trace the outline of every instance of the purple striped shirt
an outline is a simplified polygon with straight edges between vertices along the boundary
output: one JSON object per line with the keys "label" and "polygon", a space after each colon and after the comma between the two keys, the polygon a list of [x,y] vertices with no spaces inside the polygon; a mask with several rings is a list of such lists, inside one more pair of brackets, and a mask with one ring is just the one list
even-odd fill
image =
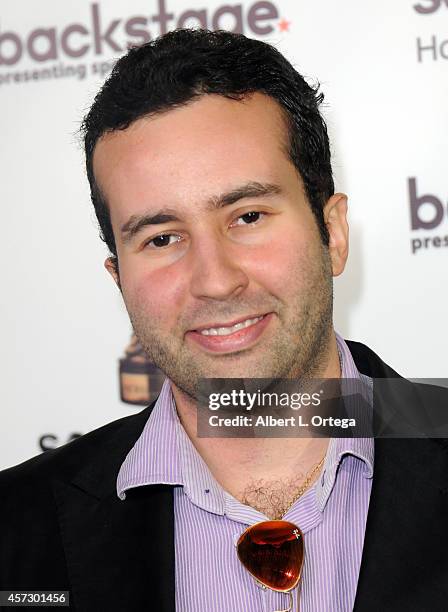
{"label": "purple striped shirt", "polygon": [[[238,501],[217,483],[180,423],[168,379],[166,379],[156,403],[141,435],[123,462],[117,478],[117,494],[124,501],[126,490],[134,487],[162,483],[176,485],[174,489],[176,610],[183,612],[270,612],[287,608],[288,596],[260,587],[237,559],[236,542],[247,526],[268,519],[262,513]],[[293,592],[294,600],[293,610],[303,612],[347,612],[352,610],[357,587],[373,473],[374,447],[371,438],[332,438],[329,444],[321,475],[314,485],[290,507],[283,518],[298,525],[304,534],[305,558],[301,583]],[[336,334],[343,378],[368,378],[358,372],[346,343]]]}

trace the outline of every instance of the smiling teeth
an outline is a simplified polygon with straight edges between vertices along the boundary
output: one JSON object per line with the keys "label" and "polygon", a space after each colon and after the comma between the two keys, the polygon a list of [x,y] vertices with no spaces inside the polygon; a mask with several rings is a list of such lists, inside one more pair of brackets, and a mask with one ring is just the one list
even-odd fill
{"label": "smiling teeth", "polygon": [[256,323],[262,319],[264,315],[259,317],[251,319],[248,319],[242,322],[236,324],[230,327],[225,327],[205,329],[199,332],[203,335],[218,335],[220,336],[229,335],[241,329],[246,328]]}

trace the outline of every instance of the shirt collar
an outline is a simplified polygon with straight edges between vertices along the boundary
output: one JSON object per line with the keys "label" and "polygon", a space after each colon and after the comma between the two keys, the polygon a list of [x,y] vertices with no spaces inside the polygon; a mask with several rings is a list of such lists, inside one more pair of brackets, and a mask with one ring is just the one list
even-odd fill
{"label": "shirt collar", "polygon": [[127,489],[154,484],[169,484],[184,487],[184,491],[194,504],[214,514],[224,514],[225,508],[224,491],[214,478],[205,462],[197,451],[184,429],[177,413],[169,379],[166,377],[158,398],[141,435],[121,466],[117,478],[117,496],[124,501]]}
{"label": "shirt collar", "polygon": [[[364,476],[367,478],[373,478],[374,450],[373,438],[332,438],[329,443],[326,456],[321,475],[317,482],[316,491],[316,501],[319,509],[323,511],[333,489],[335,483],[337,471],[340,464],[346,456],[350,455],[357,458],[364,463]],[[341,377],[361,380],[369,389],[372,383],[370,378],[359,373],[349,349],[343,338],[336,332],[336,338],[341,368]]]}
{"label": "shirt collar", "polygon": [[154,407],[140,436],[135,444],[126,457],[120,468],[117,479],[117,494],[120,499],[126,499],[125,491],[133,487],[158,484],[184,485],[177,447],[177,424],[175,420],[179,421],[172,394],[169,379],[166,378]]}

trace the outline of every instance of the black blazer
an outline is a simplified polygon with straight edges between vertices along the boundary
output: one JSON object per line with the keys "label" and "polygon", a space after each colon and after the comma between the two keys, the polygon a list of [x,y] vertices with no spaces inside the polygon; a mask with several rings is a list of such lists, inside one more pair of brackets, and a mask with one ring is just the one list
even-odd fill
{"label": "black blazer", "polygon": [[[151,485],[128,491],[126,501],[120,501],[116,494],[116,479],[121,464],[139,436],[152,409],[153,404],[139,413],[113,422],[57,449],[45,453],[0,473],[0,590],[70,590],[70,609],[82,612],[141,612],[145,611],[172,612],[175,608],[174,575],[174,531],[172,487]],[[375,466],[362,560],[354,610],[358,612],[400,611],[407,612],[447,612],[448,605],[448,441],[438,439],[376,439],[375,444]],[[373,377],[398,377],[396,373],[366,346],[353,342],[348,343],[357,367],[363,373]]]}

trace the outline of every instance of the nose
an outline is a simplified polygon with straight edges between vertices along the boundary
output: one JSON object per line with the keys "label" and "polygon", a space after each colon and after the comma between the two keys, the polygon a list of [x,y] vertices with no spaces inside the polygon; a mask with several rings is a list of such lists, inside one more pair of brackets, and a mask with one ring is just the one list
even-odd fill
{"label": "nose", "polygon": [[201,299],[210,299],[223,301],[240,294],[248,285],[249,279],[242,267],[233,245],[230,245],[223,240],[216,236],[210,236],[198,243],[191,249],[190,254],[192,258],[191,292],[194,297]]}

